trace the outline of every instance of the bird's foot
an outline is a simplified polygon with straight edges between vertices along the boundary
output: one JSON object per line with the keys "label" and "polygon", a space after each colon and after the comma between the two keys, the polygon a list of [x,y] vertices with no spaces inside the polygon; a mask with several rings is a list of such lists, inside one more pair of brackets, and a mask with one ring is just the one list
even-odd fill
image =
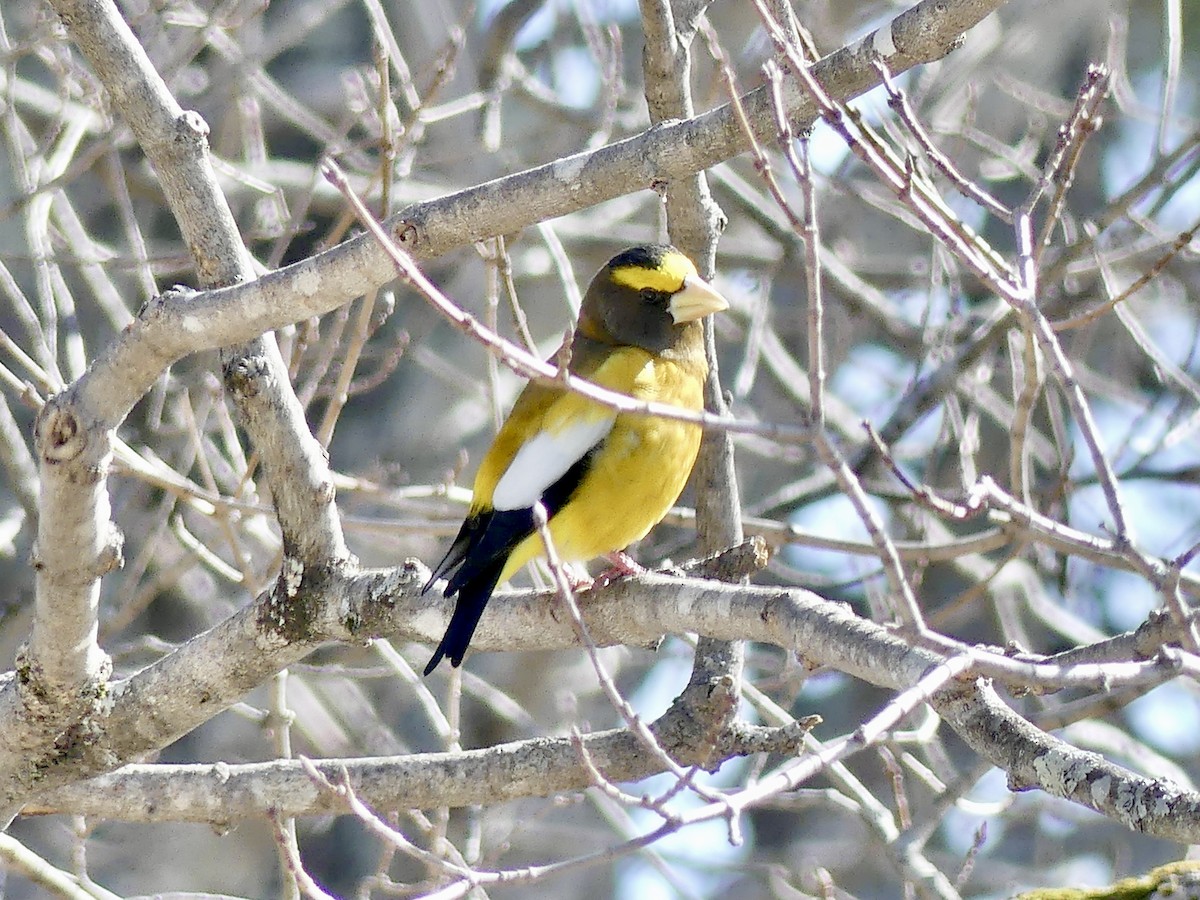
{"label": "bird's foot", "polygon": [[572,592],[577,592],[588,589],[593,585],[593,580],[588,574],[585,568],[568,563],[564,563],[562,567],[563,573]]}
{"label": "bird's foot", "polygon": [[599,574],[593,584],[593,588],[602,588],[623,577],[644,574],[647,570],[622,551],[616,551],[605,556],[611,567]]}

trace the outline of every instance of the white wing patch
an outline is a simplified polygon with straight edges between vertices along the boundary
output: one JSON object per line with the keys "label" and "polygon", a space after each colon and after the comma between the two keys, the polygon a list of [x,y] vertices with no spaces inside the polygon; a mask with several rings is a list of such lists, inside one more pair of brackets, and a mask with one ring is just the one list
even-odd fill
{"label": "white wing patch", "polygon": [[499,480],[493,492],[493,508],[500,511],[528,508],[538,501],[549,486],[553,484],[611,431],[615,421],[614,414],[586,421],[576,422],[556,432],[541,430],[522,446]]}

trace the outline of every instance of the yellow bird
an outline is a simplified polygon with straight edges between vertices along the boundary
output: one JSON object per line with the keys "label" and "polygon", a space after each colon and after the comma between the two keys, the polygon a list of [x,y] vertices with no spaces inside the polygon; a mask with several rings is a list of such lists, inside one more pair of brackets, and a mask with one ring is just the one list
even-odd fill
{"label": "yellow bird", "polygon": [[[528,383],[483,459],[475,479],[472,504],[458,534],[422,591],[428,591],[438,579],[449,576],[443,595],[458,598],[448,628],[424,671],[428,676],[445,656],[458,667],[494,588],[545,551],[533,519],[533,504],[543,503],[555,551],[563,561],[582,561],[617,552],[646,535],[665,515],[684,488],[699,452],[701,428],[681,421],[618,412],[560,386]],[[701,410],[707,369],[701,319],[729,307],[725,298],[699,276],[693,263],[676,248],[665,245],[642,245],[618,253],[598,272],[588,287],[570,345],[569,371],[600,386],[636,399]]]}

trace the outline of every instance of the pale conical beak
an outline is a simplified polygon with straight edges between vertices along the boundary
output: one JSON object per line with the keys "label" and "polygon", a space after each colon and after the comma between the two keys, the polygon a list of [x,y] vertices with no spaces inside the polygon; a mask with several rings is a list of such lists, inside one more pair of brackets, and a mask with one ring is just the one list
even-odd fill
{"label": "pale conical beak", "polygon": [[715,288],[697,276],[687,276],[684,281],[683,287],[672,296],[668,308],[675,324],[683,324],[697,320],[707,315],[722,311],[729,308],[729,303]]}

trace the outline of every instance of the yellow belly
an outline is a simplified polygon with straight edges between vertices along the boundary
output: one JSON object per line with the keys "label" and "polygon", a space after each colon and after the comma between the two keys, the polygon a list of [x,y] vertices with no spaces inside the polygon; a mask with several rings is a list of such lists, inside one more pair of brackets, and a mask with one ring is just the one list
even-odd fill
{"label": "yellow belly", "polygon": [[[621,549],[645,536],[666,514],[684,489],[699,450],[701,430],[698,426],[674,420],[624,414],[617,416],[611,432],[570,501],[550,520],[550,531],[557,554],[564,561],[584,561]],[[515,548],[499,581],[504,582],[530,560],[544,554],[541,536],[533,533]],[[695,388],[680,392],[676,384],[673,399],[694,410],[703,407],[700,386],[693,381]],[[670,375],[659,371],[656,384],[670,383]]]}

